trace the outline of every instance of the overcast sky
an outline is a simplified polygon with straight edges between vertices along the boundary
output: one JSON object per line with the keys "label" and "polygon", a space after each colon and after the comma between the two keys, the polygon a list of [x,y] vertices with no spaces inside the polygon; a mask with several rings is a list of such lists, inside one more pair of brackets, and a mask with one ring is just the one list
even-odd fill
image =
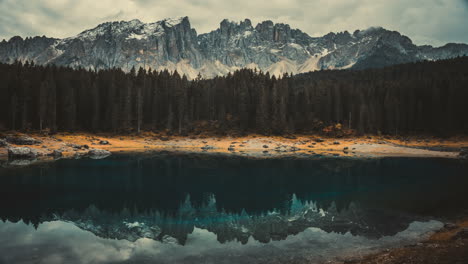
{"label": "overcast sky", "polygon": [[145,22],[154,22],[169,17],[189,16],[192,25],[200,33],[205,33],[217,28],[221,20],[225,18],[237,21],[250,18],[254,24],[266,20],[290,24],[294,28],[298,28],[312,36],[320,36],[329,32],[350,31],[376,26],[399,31],[413,39],[414,43],[439,45],[449,42],[461,42],[468,43],[468,0],[287,0],[137,0],[0,0],[0,39],[8,39],[15,35],[26,36],[43,35],[62,38],[75,35],[100,23],[109,21],[139,19]]}

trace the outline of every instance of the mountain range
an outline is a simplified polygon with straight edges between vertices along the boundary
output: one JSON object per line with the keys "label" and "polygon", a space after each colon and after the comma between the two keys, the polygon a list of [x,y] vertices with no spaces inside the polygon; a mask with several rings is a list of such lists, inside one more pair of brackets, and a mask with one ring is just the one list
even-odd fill
{"label": "mountain range", "polygon": [[378,68],[397,64],[427,60],[439,60],[468,55],[468,45],[451,43],[438,47],[416,45],[407,37],[396,31],[392,31],[379,27],[374,27],[353,32],[330,33],[320,37],[312,37],[298,29],[292,29],[289,25],[265,20],[254,27],[249,19],[239,22],[234,22],[224,19],[219,28],[206,34],[198,34],[191,25],[188,16],[174,19],[166,19],[152,23],[146,23],[136,20],[103,23],[92,29],[87,30],[75,36],[63,39],[44,37],[23,38],[18,36],[0,42],[0,62],[11,63],[17,60],[28,61],[43,65],[52,64],[76,68],[103,69],[118,67],[128,71],[134,66],[160,70],[167,69],[171,71],[175,70],[191,79],[196,78],[200,73],[205,79],[227,74],[241,68],[255,68],[278,76],[287,73],[295,74],[325,69],[355,69]]}

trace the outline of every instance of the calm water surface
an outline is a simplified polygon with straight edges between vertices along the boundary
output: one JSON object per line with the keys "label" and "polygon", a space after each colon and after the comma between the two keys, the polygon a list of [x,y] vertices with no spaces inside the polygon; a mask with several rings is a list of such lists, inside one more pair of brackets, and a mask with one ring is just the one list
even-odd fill
{"label": "calm water surface", "polygon": [[353,159],[331,158],[256,160],[227,157],[155,154],[151,156],[115,156],[101,160],[61,160],[57,162],[14,169],[6,163],[0,172],[0,263],[286,263],[314,263],[372,252],[379,249],[413,243],[442,227],[441,219],[467,213],[468,205],[468,165],[457,160],[388,158],[384,159]]}

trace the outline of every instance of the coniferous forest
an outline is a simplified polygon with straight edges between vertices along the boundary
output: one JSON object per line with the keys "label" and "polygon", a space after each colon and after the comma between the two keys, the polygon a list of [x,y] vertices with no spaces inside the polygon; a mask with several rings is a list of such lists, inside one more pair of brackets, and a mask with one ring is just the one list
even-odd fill
{"label": "coniferous forest", "polygon": [[468,132],[468,57],[434,62],[422,62],[361,71],[345,70],[329,70],[279,78],[254,70],[242,69],[226,76],[207,80],[201,79],[189,80],[175,72],[134,69],[127,73],[119,69],[95,71],[48,66],[37,66],[31,63],[0,64],[0,130],[48,130],[53,133],[59,131],[126,132],[138,132],[143,130],[162,131],[184,135],[208,129],[223,134],[234,132],[241,133],[281,134],[300,133],[320,133],[328,126],[352,129],[358,133],[413,134],[451,135]]}

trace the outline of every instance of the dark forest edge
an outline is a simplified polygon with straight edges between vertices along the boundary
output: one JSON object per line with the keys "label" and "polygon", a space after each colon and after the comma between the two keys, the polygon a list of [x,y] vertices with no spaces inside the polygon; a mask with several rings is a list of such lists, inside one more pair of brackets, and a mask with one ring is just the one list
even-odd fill
{"label": "dark forest edge", "polygon": [[132,69],[128,74],[120,69],[93,71],[52,66],[41,66],[28,63],[0,64],[0,130],[16,130],[20,131],[45,130],[54,133],[58,131],[78,131],[124,133],[128,132],[153,131],[182,135],[195,134],[211,131],[221,135],[257,133],[267,135],[302,134],[325,134],[336,136],[368,133],[393,135],[418,134],[445,136],[468,133],[467,99],[468,95],[468,56],[454,59],[432,62],[421,62],[360,71],[346,70],[327,70],[292,76],[284,75],[281,79],[255,70],[243,69],[222,77],[207,80],[200,78],[191,81],[175,72]]}

